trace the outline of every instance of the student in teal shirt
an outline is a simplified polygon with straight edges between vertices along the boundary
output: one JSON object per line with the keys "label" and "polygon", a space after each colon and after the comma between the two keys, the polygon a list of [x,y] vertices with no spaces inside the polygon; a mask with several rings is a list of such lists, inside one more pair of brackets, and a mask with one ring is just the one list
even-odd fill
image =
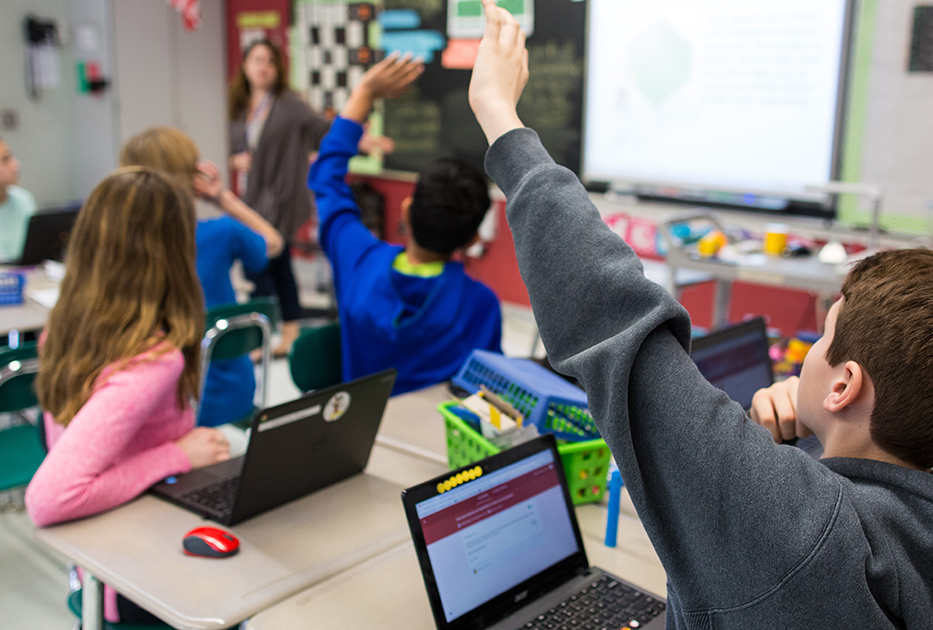
{"label": "student in teal shirt", "polygon": [[19,162],[13,155],[6,143],[0,138],[0,261],[10,261],[20,259],[30,216],[36,212],[36,205],[33,195],[17,185],[19,180]]}

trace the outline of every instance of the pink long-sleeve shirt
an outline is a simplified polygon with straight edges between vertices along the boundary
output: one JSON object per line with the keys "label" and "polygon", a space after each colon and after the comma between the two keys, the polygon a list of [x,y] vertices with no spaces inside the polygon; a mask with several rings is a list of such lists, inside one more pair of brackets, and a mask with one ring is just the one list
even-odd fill
{"label": "pink long-sleeve shirt", "polygon": [[[91,396],[65,428],[57,424],[47,412],[44,417],[49,452],[27,489],[25,496],[26,508],[35,525],[42,527],[95,514],[128,502],[165,477],[190,471],[191,463],[176,441],[195,427],[192,407],[178,408],[177,384],[184,367],[184,358],[179,350],[174,349],[154,357],[151,351],[136,357],[120,371],[104,370]],[[115,595],[109,588],[105,601],[105,617],[112,622],[118,618]]]}

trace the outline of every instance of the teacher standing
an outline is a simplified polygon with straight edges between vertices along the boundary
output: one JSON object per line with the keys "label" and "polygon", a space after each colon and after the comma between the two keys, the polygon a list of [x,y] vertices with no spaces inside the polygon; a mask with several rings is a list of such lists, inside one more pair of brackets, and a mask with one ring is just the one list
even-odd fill
{"label": "teacher standing", "polygon": [[229,105],[231,151],[230,166],[246,177],[245,193],[241,188],[243,201],[262,215],[281,233],[287,244],[282,253],[271,261],[264,272],[245,274],[256,286],[253,296],[278,296],[283,321],[281,342],[274,350],[274,356],[285,356],[299,333],[300,307],[296,282],[293,274],[289,246],[294,241],[298,228],[312,216],[313,200],[306,184],[309,159],[330,127],[330,121],[315,111],[296,93],[288,88],[282,54],[271,41],[264,39],[253,42],[245,51],[240,69],[231,85]]}

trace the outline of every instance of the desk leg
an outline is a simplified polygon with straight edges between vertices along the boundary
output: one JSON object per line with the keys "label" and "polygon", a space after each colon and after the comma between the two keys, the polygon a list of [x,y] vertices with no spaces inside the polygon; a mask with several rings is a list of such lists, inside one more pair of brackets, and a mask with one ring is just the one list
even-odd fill
{"label": "desk leg", "polygon": [[103,586],[95,576],[85,570],[83,574],[82,599],[82,630],[102,630],[103,626]]}
{"label": "desk leg", "polygon": [[715,280],[715,286],[714,303],[713,307],[712,328],[717,329],[725,326],[728,322],[728,318],[731,299],[732,282],[728,280]]}

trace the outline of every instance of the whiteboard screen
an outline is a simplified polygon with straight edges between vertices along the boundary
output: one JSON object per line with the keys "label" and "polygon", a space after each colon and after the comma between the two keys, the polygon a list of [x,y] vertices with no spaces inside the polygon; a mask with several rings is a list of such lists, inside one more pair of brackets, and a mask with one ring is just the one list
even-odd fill
{"label": "whiteboard screen", "polygon": [[806,186],[823,184],[833,178],[844,44],[846,40],[847,0],[590,0],[584,155],[584,178],[591,180],[632,183],[645,182],[720,190],[763,192],[785,197],[807,199]]}

